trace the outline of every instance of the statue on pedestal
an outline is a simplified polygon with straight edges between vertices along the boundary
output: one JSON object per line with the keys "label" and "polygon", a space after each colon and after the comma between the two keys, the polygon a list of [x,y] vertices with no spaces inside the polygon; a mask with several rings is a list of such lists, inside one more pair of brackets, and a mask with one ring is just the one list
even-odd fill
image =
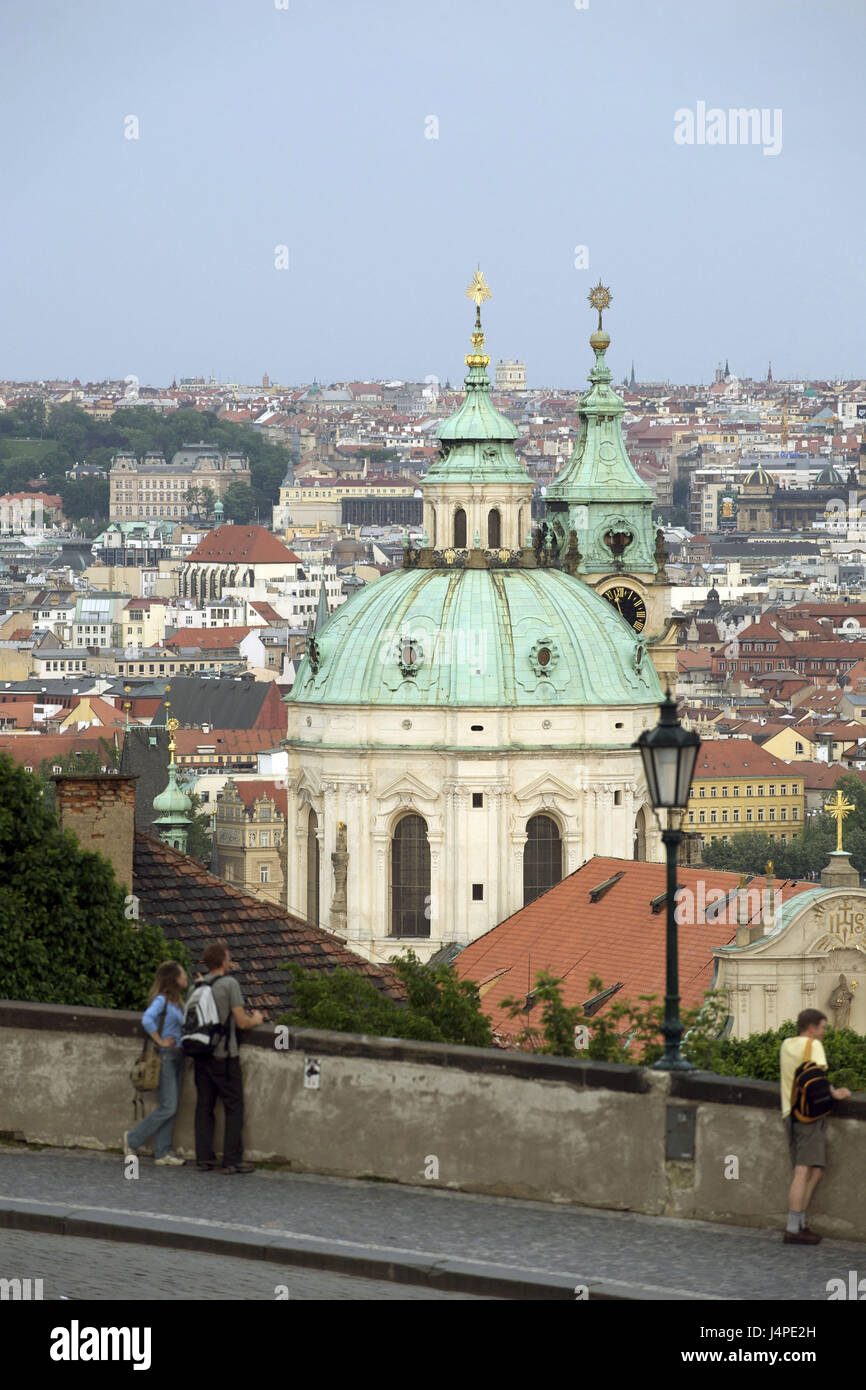
{"label": "statue on pedestal", "polygon": [[331,857],[335,878],[335,887],[331,907],[331,929],[345,936],[347,931],[347,871],[348,865],[347,832],[345,823],[339,822],[337,828],[336,847]]}

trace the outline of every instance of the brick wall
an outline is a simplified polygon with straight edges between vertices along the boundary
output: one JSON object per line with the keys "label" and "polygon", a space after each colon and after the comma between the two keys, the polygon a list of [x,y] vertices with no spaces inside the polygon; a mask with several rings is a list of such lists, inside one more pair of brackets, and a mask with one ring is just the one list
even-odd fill
{"label": "brick wall", "polygon": [[137,777],[112,774],[96,774],[87,776],[61,775],[55,776],[57,810],[61,828],[71,830],[77,838],[82,849],[101,854],[112,862],[118,882],[131,891],[134,833],[135,787]]}

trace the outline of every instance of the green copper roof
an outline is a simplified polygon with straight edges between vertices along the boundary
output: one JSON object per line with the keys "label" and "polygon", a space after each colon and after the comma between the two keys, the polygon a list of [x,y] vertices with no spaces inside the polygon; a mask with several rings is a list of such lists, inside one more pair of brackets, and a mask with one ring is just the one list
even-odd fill
{"label": "green copper roof", "polygon": [[844,480],[840,474],[833,465],[827,465],[821,470],[816,479],[815,486],[819,487],[838,486],[844,486]]}
{"label": "green copper roof", "polygon": [[500,706],[587,706],[654,705],[662,698],[658,678],[644,643],[610,604],[579,580],[553,568],[535,569],[463,569],[395,570],[366,586],[339,608],[311,643],[286,703],[351,705]]}
{"label": "green copper roof", "polygon": [[581,397],[578,406],[579,431],[574,451],[560,474],[546,490],[546,499],[575,503],[594,501],[629,502],[653,502],[654,496],[651,488],[641,480],[628,457],[622,435],[621,420],[625,410],[625,403],[611,386],[612,374],[605,360],[605,353],[610,341],[609,335],[602,330],[594,332],[589,342],[595,353],[595,363],[589,374],[590,390]]}
{"label": "green copper roof", "polygon": [[177,784],[177,767],[172,763],[168,767],[169,784],[153,801],[153,809],[158,813],[154,823],[162,826],[174,824],[178,822],[187,823],[192,803],[190,799]]}
{"label": "green copper roof", "polygon": [[465,379],[466,395],[459,409],[439,426],[437,433],[442,445],[440,455],[427,472],[425,483],[511,482],[526,485],[530,480],[525,468],[516,457],[512,442],[520,435],[515,425],[493,406],[490,397],[490,381],[485,370],[490,358],[481,351],[484,342],[479,309],[472,339],[473,351],[465,357],[469,370]]}

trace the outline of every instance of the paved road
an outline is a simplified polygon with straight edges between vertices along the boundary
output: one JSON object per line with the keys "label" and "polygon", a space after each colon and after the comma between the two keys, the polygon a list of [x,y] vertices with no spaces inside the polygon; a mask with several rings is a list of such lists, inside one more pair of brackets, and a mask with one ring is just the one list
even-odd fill
{"label": "paved road", "polygon": [[120,1157],[83,1151],[33,1150],[0,1148],[0,1207],[4,1197],[158,1215],[169,1228],[172,1218],[195,1218],[231,1228],[317,1237],[344,1242],[347,1252],[410,1251],[505,1266],[567,1276],[576,1283],[604,1280],[627,1295],[648,1287],[662,1297],[678,1293],[700,1298],[827,1300],[827,1279],[847,1276],[850,1269],[866,1275],[866,1244],[828,1239],[815,1248],[784,1246],[779,1232],[610,1212],[373,1182],[266,1171],[235,1177],[199,1172],[193,1167],[166,1169],[142,1161],[138,1181],[125,1180]]}
{"label": "paved road", "polygon": [[348,1300],[379,1301],[489,1301],[474,1296],[415,1287],[243,1259],[127,1245],[118,1242],[5,1230],[0,1237],[0,1278],[43,1278],[43,1299],[131,1301],[148,1300],[188,1300],[277,1301],[277,1295],[292,1302]]}

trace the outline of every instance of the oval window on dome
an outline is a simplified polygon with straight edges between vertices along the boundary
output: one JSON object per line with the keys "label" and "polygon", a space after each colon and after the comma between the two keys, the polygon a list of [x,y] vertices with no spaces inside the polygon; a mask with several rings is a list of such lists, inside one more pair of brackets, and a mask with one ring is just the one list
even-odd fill
{"label": "oval window on dome", "polygon": [[537,661],[540,666],[545,667],[549,665],[551,657],[551,652],[549,647],[543,646],[538,650],[537,657]]}
{"label": "oval window on dome", "polygon": [[404,665],[414,665],[418,663],[417,651],[414,645],[409,642],[404,642],[401,651],[401,658]]}

